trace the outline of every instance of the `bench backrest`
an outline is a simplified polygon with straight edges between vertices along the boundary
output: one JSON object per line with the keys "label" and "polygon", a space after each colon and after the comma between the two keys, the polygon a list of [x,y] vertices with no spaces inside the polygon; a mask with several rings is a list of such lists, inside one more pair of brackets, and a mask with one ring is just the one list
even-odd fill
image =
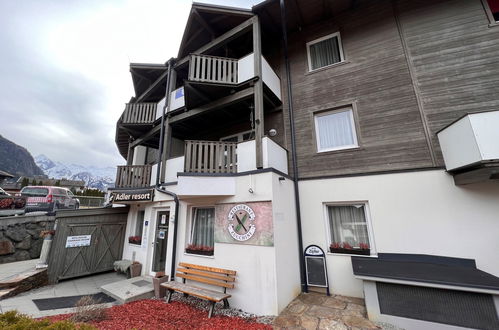
{"label": "bench backrest", "polygon": [[194,264],[184,263],[179,263],[176,276],[183,279],[184,284],[186,280],[190,280],[208,284],[215,286],[223,287],[225,292],[227,288],[234,288],[235,277],[236,275],[236,271],[218,268],[203,266]]}

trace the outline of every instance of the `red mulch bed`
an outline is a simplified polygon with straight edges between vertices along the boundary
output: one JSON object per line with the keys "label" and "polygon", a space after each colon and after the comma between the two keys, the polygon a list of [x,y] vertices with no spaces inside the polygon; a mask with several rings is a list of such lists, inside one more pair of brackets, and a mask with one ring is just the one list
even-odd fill
{"label": "red mulch bed", "polygon": [[[152,300],[148,299],[115,306],[107,309],[107,319],[103,321],[91,323],[94,326],[101,329],[195,329],[272,329],[272,326],[253,322],[249,320],[236,317],[217,316],[207,317],[207,311],[203,311],[183,303],[179,302],[172,302],[168,304],[160,300]],[[47,318],[53,321],[64,320],[70,317],[72,314],[63,314],[54,316]]]}

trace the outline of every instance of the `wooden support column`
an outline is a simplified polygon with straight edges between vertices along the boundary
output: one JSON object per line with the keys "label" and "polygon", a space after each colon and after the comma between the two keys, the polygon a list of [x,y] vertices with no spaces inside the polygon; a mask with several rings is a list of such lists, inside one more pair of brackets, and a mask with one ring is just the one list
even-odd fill
{"label": "wooden support column", "polygon": [[132,145],[133,140],[130,137],[128,147],[127,164],[129,166],[133,164],[134,148]]}
{"label": "wooden support column", "polygon": [[254,67],[255,75],[258,79],[254,86],[254,107],[255,129],[255,142],[256,164],[257,169],[263,168],[263,155],[262,140],[264,133],[264,113],[263,90],[262,65],[261,33],[260,24],[258,16],[255,16],[253,22],[253,40],[254,62]]}
{"label": "wooden support column", "polygon": [[[163,152],[162,153],[160,181],[161,183],[165,183],[166,171],[166,163],[168,159],[171,147],[172,133],[172,129],[170,125],[170,119],[167,113],[164,123],[165,127],[164,128]],[[165,106],[168,106],[168,110],[169,112],[171,101],[171,95],[173,91],[176,87],[176,71],[172,67],[168,81],[169,79],[167,98],[165,101]]]}

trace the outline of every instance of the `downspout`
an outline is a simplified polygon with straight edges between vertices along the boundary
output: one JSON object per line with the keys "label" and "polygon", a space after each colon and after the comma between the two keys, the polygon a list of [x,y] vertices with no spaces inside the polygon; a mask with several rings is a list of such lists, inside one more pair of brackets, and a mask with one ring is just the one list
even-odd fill
{"label": "downspout", "polygon": [[175,203],[174,222],[173,244],[172,251],[171,269],[169,281],[173,281],[175,277],[176,252],[177,242],[177,232],[178,232],[177,228],[179,208],[179,201],[178,196],[174,193],[165,189],[162,186],[158,185],[154,188],[159,192],[164,193],[172,197],[173,197]]}
{"label": "downspout", "polygon": [[165,103],[163,108],[163,112],[161,120],[160,138],[160,142],[158,156],[158,165],[157,169],[156,178],[155,190],[173,197],[175,203],[174,222],[174,231],[173,238],[172,257],[170,279],[170,281],[174,280],[175,275],[176,251],[178,214],[179,212],[179,201],[178,196],[174,193],[163,188],[160,184],[160,167],[161,163],[164,145],[164,125],[165,119],[166,109],[169,105],[169,96],[170,82],[172,66],[174,59],[172,57],[168,62],[168,68],[167,81],[165,95]]}
{"label": "downspout", "polygon": [[280,0],[281,26],[283,37],[284,59],[287,84],[287,94],[289,113],[289,118],[291,141],[292,164],[293,170],[293,180],[295,196],[295,203],[297,222],[298,238],[299,260],[300,270],[301,286],[302,292],[307,292],[308,289],[305,278],[305,268],[303,254],[303,244],[300,205],[298,181],[298,172],[296,152],[296,142],[294,121],[293,100],[291,84],[290,65],[288,55],[288,45],[286,21],[286,12],[284,0]]}

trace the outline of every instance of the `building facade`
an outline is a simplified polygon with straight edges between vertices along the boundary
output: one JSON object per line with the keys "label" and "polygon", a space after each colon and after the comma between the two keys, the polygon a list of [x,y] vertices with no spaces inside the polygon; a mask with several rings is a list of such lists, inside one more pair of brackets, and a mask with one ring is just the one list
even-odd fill
{"label": "building facade", "polygon": [[[499,98],[497,55],[499,51],[498,2],[494,0],[400,1],[279,1],[267,0],[249,10],[193,4],[177,58],[160,65],[130,64],[136,96],[131,99],[117,125],[116,145],[129,164],[119,168],[113,202],[131,205],[123,257],[140,261],[146,276],[162,270],[173,276],[176,263],[185,262],[237,270],[238,278],[232,301],[234,305],[256,314],[277,314],[306,286],[308,269],[302,255],[305,246],[316,245],[326,251],[327,277],[332,293],[365,298],[370,318],[410,328],[495,328],[499,303],[499,222],[498,144]],[[405,309],[393,297],[407,293],[403,290],[412,290],[411,306],[422,304],[418,296],[428,301],[463,302],[466,311],[429,304],[437,316]]]}

